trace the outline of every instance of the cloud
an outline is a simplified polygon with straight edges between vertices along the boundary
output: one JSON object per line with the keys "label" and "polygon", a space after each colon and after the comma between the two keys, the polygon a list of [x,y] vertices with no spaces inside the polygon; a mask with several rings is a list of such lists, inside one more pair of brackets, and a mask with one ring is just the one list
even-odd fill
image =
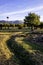
{"label": "cloud", "polygon": [[[40,13],[40,11],[42,11],[43,10],[43,6],[36,6],[38,7],[30,8],[26,9],[17,11],[9,12],[4,13],[0,14],[0,18],[1,17],[0,19],[4,19],[6,20],[6,17],[9,16],[10,17],[9,20],[22,19],[23,20],[25,16],[24,14],[27,13],[31,12],[35,12],[35,13],[40,15],[40,19],[42,22],[43,18],[43,17]],[[21,16],[21,14],[22,14],[22,15]]]}
{"label": "cloud", "polygon": [[7,16],[15,14],[20,14],[28,12],[35,12],[39,11],[43,9],[43,6],[39,6],[37,7],[31,8],[18,11],[9,12],[0,14],[2,16]]}

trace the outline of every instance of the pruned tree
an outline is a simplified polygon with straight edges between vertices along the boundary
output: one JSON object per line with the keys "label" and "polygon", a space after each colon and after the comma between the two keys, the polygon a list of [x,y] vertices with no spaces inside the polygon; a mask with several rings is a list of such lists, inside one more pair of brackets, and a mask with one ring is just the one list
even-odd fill
{"label": "pruned tree", "polygon": [[7,17],[7,23],[9,18],[7,15],[6,19]]}

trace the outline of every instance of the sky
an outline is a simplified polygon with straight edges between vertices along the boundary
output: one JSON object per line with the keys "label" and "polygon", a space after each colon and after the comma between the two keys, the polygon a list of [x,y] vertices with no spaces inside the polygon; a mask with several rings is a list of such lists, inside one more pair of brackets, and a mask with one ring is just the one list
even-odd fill
{"label": "sky", "polygon": [[40,20],[43,21],[43,0],[0,0],[0,20],[7,20],[6,16],[7,17],[8,15],[10,21],[11,20],[22,20],[26,17],[25,16],[29,15],[27,14],[31,12],[33,13],[33,12],[39,15],[40,15]]}

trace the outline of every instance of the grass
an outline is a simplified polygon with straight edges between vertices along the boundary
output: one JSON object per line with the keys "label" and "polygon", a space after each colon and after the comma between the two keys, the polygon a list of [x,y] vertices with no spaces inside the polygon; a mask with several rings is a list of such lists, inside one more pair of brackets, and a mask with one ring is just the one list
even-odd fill
{"label": "grass", "polygon": [[22,40],[25,38],[21,37],[20,38],[16,38],[15,41],[27,51],[31,52],[29,53],[33,52],[31,45],[28,45],[26,41],[26,43]]}
{"label": "grass", "polygon": [[8,35],[0,35],[0,47],[1,53],[0,51],[0,56],[3,55],[5,56],[5,58],[9,59],[11,55],[11,53],[6,44],[6,40],[10,38],[9,37]]}
{"label": "grass", "polygon": [[[36,64],[39,65],[41,61],[42,61],[43,59],[41,60],[40,53],[42,56],[43,57],[43,47],[40,46],[34,43],[32,43],[26,40],[26,38],[24,37],[26,35],[26,32],[25,33],[24,32],[0,32],[0,60],[1,60],[1,57],[4,58],[4,59],[2,59],[4,61],[5,58],[5,63],[6,61],[11,64],[10,65],[36,65]],[[7,65],[7,64],[3,64],[3,65]],[[37,51],[38,55],[36,54]],[[40,52],[38,53],[38,51]],[[39,57],[37,58],[37,57]],[[0,63],[2,62],[2,61]],[[34,55],[35,54],[35,55]],[[39,59],[38,58],[39,58]],[[39,60],[40,60],[40,61]]]}
{"label": "grass", "polygon": [[[21,42],[18,43],[17,41],[20,41],[16,39],[17,34],[16,36],[12,36],[11,39],[8,40],[7,43],[8,46],[12,53],[13,52],[14,53],[14,57],[16,57],[19,61],[19,65],[25,65],[23,64],[27,65],[31,64],[30,65],[32,64],[30,63],[34,64],[36,62],[34,61],[31,59],[30,60],[31,57],[29,52],[27,52],[27,48],[26,50],[23,44],[23,47]],[[22,39],[23,39],[23,38],[22,37]],[[9,45],[9,43],[10,43],[10,44]],[[26,45],[26,47],[27,47],[27,46]],[[27,60],[26,61],[26,59],[27,59]],[[34,62],[34,63],[33,63],[33,62]]]}
{"label": "grass", "polygon": [[[24,36],[21,37],[21,36],[23,33],[18,34],[17,32],[17,34],[12,36],[7,42],[7,44],[9,48],[11,51],[12,52],[14,53],[14,57],[15,57],[19,60],[19,64],[21,65],[25,65],[23,64],[28,65],[32,65],[30,64],[34,65],[38,63],[36,62],[40,63],[41,62],[41,59],[40,54],[43,55],[42,51],[43,53],[42,49],[43,51],[43,47],[36,45],[38,44],[30,43],[28,40],[27,42]],[[38,56],[37,54],[38,52]],[[9,45],[9,43],[10,43],[10,44]],[[35,55],[34,56],[34,54],[35,54]],[[38,60],[38,58],[39,58],[39,59]],[[40,59],[40,62],[39,61]]]}
{"label": "grass", "polygon": [[30,47],[31,45],[32,50],[34,50],[38,51],[38,50],[43,53],[43,46],[38,45],[37,43],[33,43],[28,41],[25,39],[24,38],[25,43],[29,45]]}
{"label": "grass", "polygon": [[17,41],[19,45],[24,46],[22,47],[26,49],[24,50],[31,52],[29,53],[34,53],[35,51],[39,51],[43,53],[43,47],[35,43],[30,42],[23,38],[24,37],[19,37],[18,39],[18,37],[15,39],[16,43]]}

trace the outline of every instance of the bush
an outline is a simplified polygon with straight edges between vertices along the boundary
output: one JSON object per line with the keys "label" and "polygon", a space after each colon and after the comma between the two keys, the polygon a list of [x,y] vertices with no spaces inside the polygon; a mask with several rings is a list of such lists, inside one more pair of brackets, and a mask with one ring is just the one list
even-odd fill
{"label": "bush", "polygon": [[22,29],[22,26],[20,25],[18,25],[18,29]]}

